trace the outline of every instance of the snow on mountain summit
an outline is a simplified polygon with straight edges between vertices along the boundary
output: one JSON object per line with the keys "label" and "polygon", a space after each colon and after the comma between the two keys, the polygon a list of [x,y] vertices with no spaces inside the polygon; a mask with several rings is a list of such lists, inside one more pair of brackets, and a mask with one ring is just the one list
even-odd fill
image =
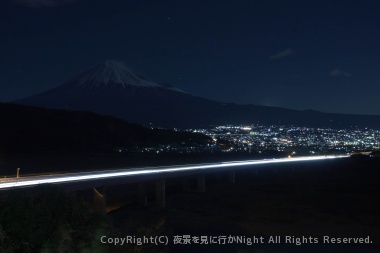
{"label": "snow on mountain summit", "polygon": [[124,63],[119,62],[111,61],[107,61],[99,65],[80,75],[76,78],[74,80],[78,86],[85,86],[90,84],[96,86],[106,86],[110,84],[115,85],[115,84],[119,85],[123,87],[131,86],[148,87],[161,87],[161,86],[146,78],[138,74],[127,68]]}
{"label": "snow on mountain summit", "polygon": [[[72,108],[90,110],[100,113],[115,115],[103,108],[113,107],[112,111],[116,110],[113,104],[121,104],[125,106],[128,101],[145,101],[144,105],[154,100],[175,100],[180,96],[182,100],[184,94],[189,95],[177,88],[167,85],[160,85],[128,69],[123,63],[112,61],[107,61],[78,75],[64,84],[38,94],[15,101],[17,103],[41,106],[45,106],[49,108]],[[114,103],[110,103],[106,101],[114,101]]]}

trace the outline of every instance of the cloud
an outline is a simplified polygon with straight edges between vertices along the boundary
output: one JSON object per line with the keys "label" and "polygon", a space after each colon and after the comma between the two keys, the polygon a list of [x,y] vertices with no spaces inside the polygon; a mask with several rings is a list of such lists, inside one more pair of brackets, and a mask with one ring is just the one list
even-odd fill
{"label": "cloud", "polygon": [[338,69],[334,69],[330,71],[329,74],[331,76],[340,76],[351,77],[352,75],[352,74],[346,71],[343,71]]}
{"label": "cloud", "polygon": [[289,48],[287,49],[286,49],[278,53],[271,56],[270,55],[270,59],[278,59],[293,55],[294,54],[294,50],[290,48]]}
{"label": "cloud", "polygon": [[53,7],[68,4],[68,3],[76,1],[77,0],[10,0],[14,3],[24,5],[24,6],[36,8],[41,7]]}

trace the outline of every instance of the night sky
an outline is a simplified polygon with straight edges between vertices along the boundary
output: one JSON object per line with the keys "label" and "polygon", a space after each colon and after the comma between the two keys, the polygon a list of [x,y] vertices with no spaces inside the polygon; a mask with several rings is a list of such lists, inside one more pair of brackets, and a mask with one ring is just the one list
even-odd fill
{"label": "night sky", "polygon": [[380,114],[380,1],[372,0],[345,1],[319,0],[295,1],[261,0],[116,0],[0,0],[0,101],[4,102],[35,94],[63,84],[77,74],[107,60],[123,61],[131,68],[160,84],[168,83],[192,94],[221,101],[243,104],[255,104],[300,109],[311,109],[329,112],[366,114]]}

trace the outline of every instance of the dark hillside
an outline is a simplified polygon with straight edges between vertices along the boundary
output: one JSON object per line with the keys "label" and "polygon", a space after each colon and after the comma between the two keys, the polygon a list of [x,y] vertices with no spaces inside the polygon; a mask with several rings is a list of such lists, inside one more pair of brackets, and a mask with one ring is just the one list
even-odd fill
{"label": "dark hillside", "polygon": [[1,120],[0,129],[0,152],[23,152],[46,151],[75,152],[111,151],[118,147],[129,147],[139,145],[143,146],[184,142],[188,144],[195,142],[204,142],[208,140],[208,137],[198,134],[185,133],[166,130],[154,130],[150,129],[118,119],[108,116],[102,116],[94,113],[65,110],[44,109],[33,107],[0,103],[0,116]]}

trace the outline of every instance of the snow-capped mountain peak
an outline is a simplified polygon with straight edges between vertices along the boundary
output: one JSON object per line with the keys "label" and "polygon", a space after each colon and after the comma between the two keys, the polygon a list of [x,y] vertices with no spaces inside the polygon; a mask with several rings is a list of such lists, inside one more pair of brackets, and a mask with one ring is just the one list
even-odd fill
{"label": "snow-capped mountain peak", "polygon": [[150,80],[134,72],[126,67],[124,63],[113,61],[107,61],[103,63],[78,76],[75,80],[78,86],[82,86],[90,84],[97,86],[106,86],[111,84],[113,85],[117,84],[123,87],[131,86],[146,87],[161,87],[161,86]]}

